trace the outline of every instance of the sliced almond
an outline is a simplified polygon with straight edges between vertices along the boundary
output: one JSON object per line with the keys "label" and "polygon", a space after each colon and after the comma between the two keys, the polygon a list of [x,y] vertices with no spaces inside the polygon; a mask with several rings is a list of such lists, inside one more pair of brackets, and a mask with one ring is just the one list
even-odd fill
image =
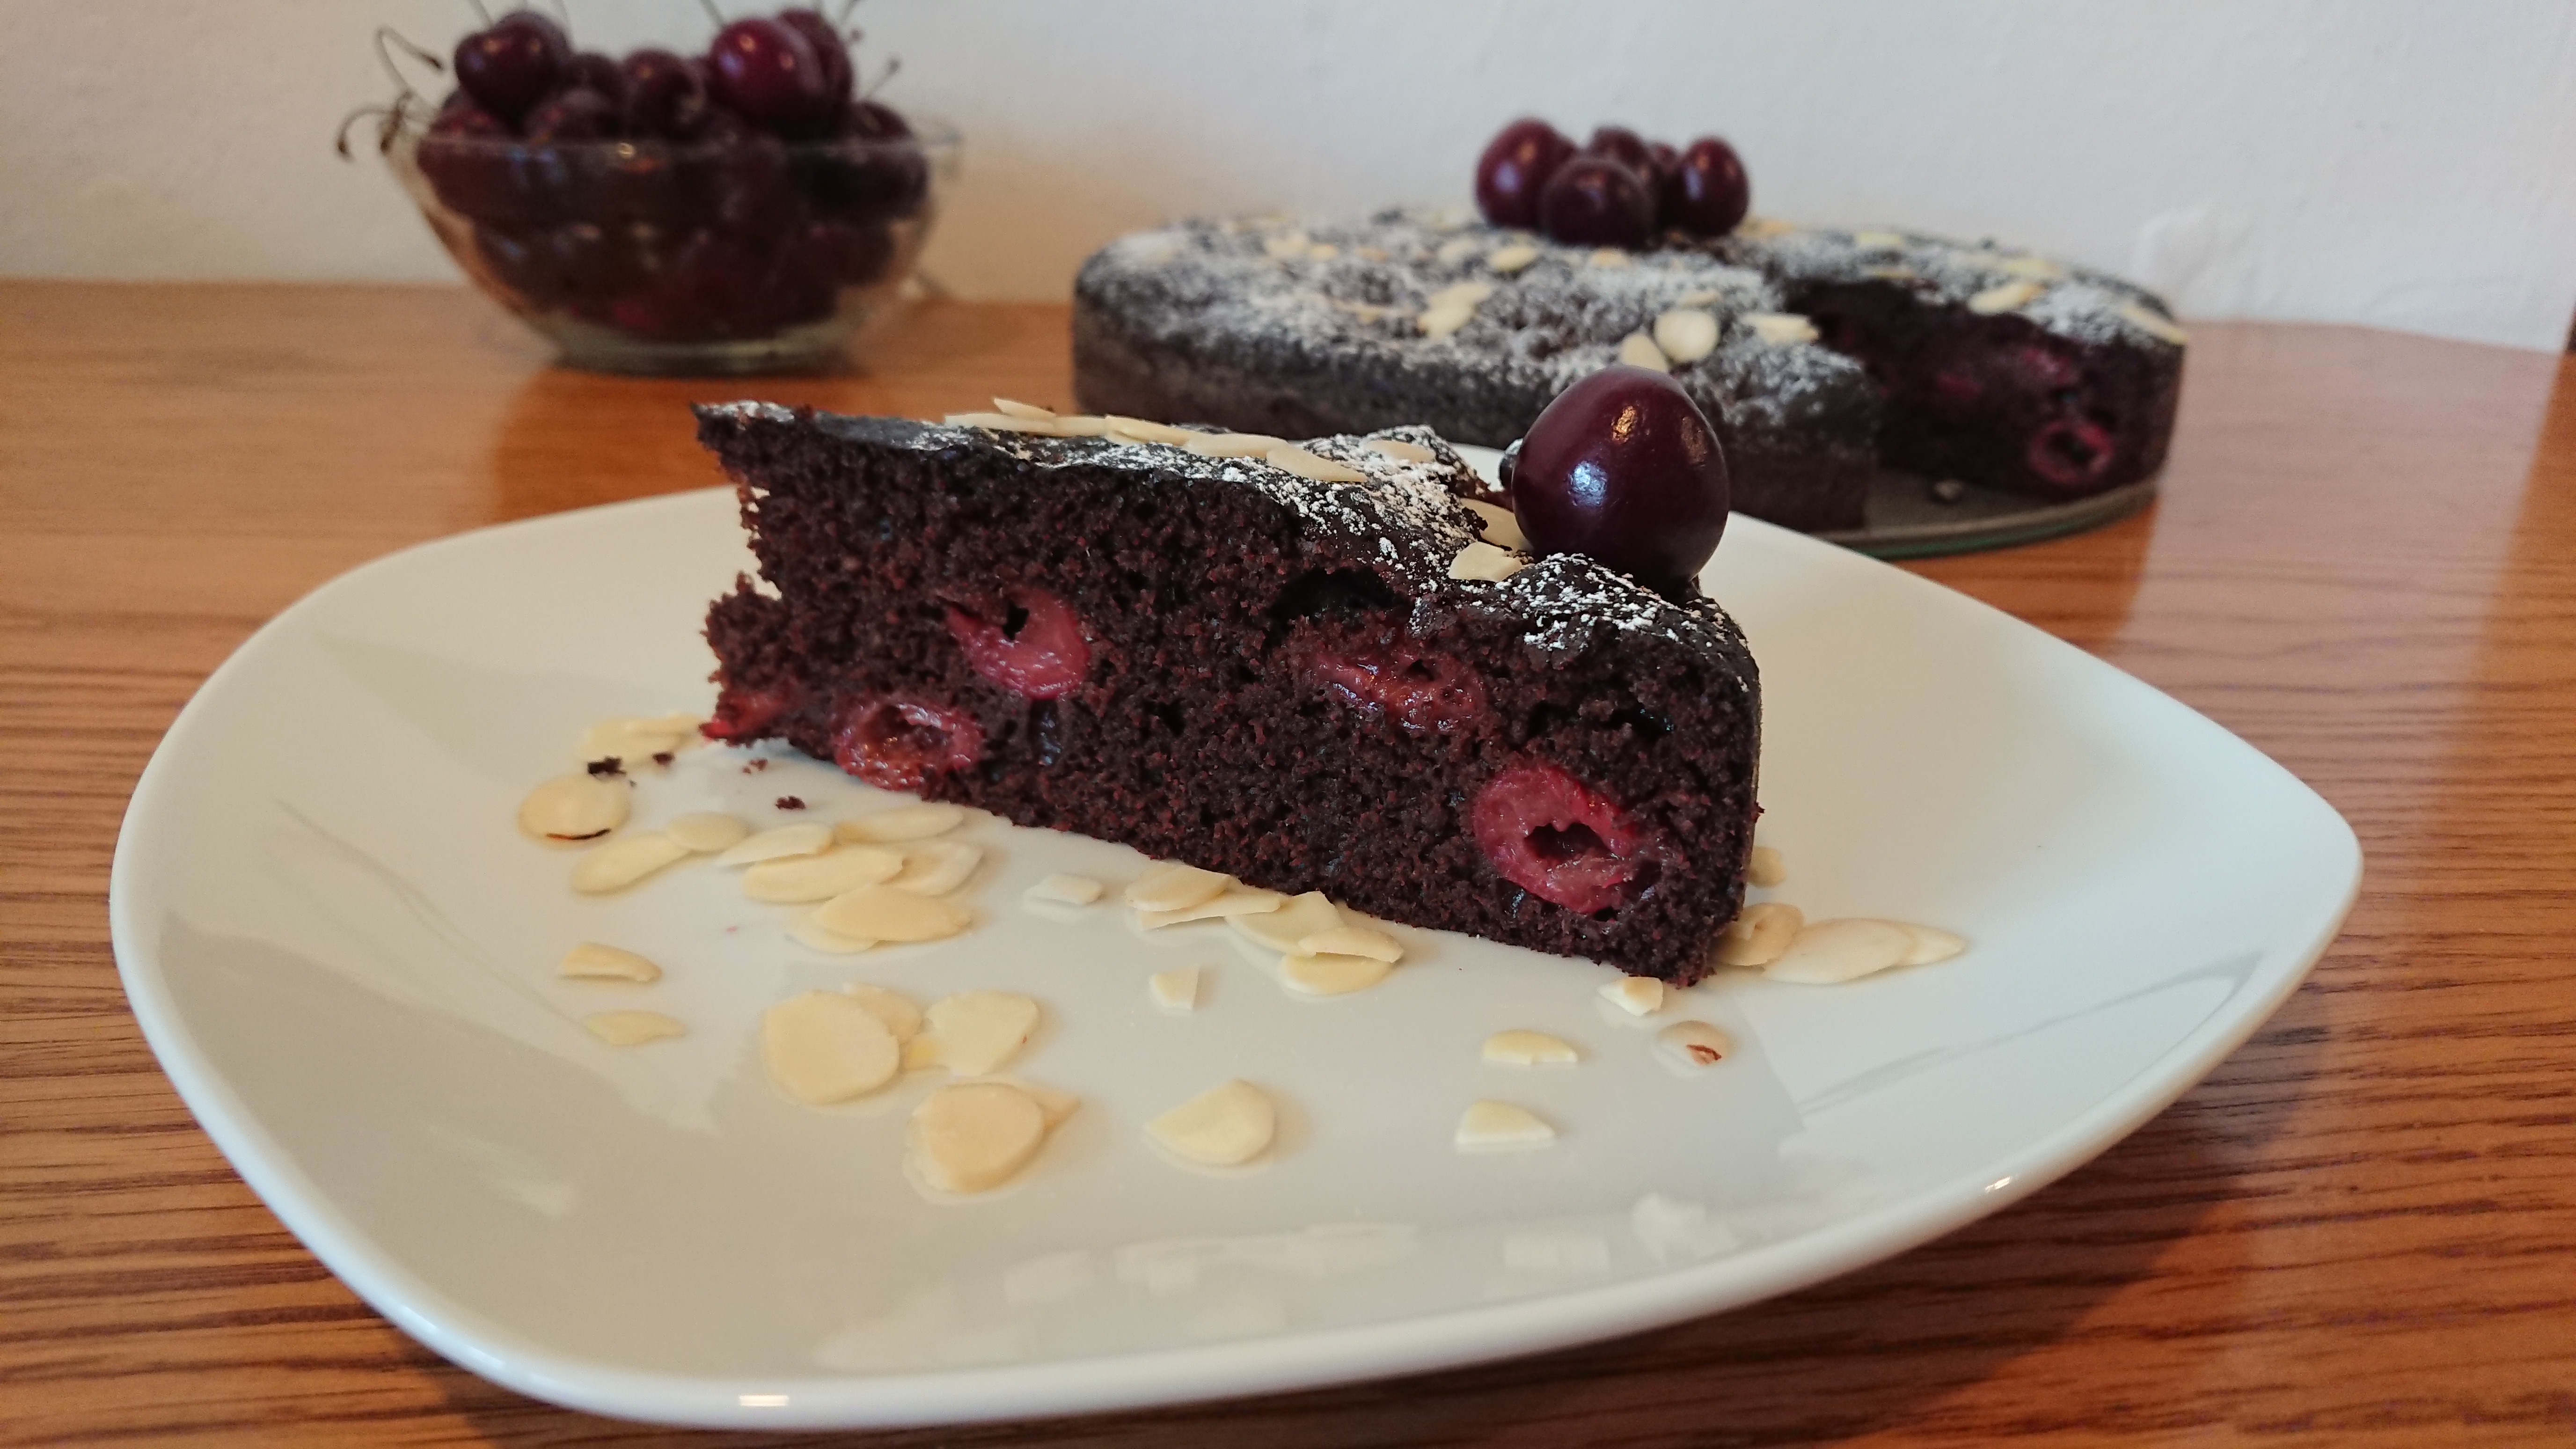
{"label": "sliced almond", "polygon": [[830,930],[817,924],[810,915],[792,922],[786,930],[790,938],[812,949],[829,954],[854,954],[872,949],[876,942],[867,938],[852,936]]}
{"label": "sliced almond", "polygon": [[1364,990],[1379,984],[1392,970],[1390,963],[1371,957],[1351,955],[1294,953],[1284,956],[1280,963],[1281,980],[1291,991],[1310,996],[1335,996]]}
{"label": "sliced almond", "polygon": [[983,852],[979,847],[965,843],[934,840],[910,847],[901,853],[902,871],[887,882],[895,888],[927,896],[941,896],[951,893],[966,883],[983,861]]}
{"label": "sliced almond", "polygon": [[692,852],[701,854],[721,852],[744,840],[751,833],[748,824],[736,817],[718,812],[697,812],[676,817],[663,827],[664,832]]}
{"label": "sliced almond", "polygon": [[902,1056],[900,1043],[885,1021],[858,999],[841,992],[814,989],[775,1004],[763,1012],[760,1050],[771,1081],[787,1096],[809,1105],[827,1105],[853,1099],[881,1088],[899,1073]]}
{"label": "sliced almond", "polygon": [[1057,415],[1053,410],[997,396],[992,399],[995,411],[1009,416],[1036,421],[1053,422]]}
{"label": "sliced almond", "polygon": [[1185,1013],[1194,1010],[1201,976],[1200,967],[1185,967],[1157,973],[1148,979],[1149,994],[1157,1006],[1168,1012]]}
{"label": "sliced almond", "polygon": [[1778,902],[1748,903],[1721,933],[1716,958],[1723,965],[1748,967],[1769,965],[1783,955],[1804,924],[1803,914],[1796,906]]}
{"label": "sliced almond", "polygon": [[1579,1054],[1572,1045],[1550,1034],[1528,1029],[1513,1029],[1496,1033],[1486,1039],[1481,1048],[1481,1059],[1487,1063],[1507,1065],[1570,1065],[1579,1061]]}
{"label": "sliced almond", "polygon": [[1189,430],[1154,421],[1117,415],[1107,415],[1105,419],[1109,435],[1133,441],[1181,446],[1197,435]]}
{"label": "sliced almond", "polygon": [[1993,315],[2015,311],[2036,300],[2046,289],[2045,285],[2037,281],[2023,280],[1990,287],[1971,296],[1966,304],[1968,310],[1979,315]]}
{"label": "sliced almond", "polygon": [[1480,280],[1470,280],[1456,283],[1433,292],[1426,298],[1426,309],[1452,305],[1464,305],[1472,309],[1491,298],[1496,288],[1493,283]]}
{"label": "sliced almond", "polygon": [[1703,1021],[1685,1020],[1664,1028],[1655,1038],[1656,1050],[1669,1062],[1688,1071],[1704,1070],[1714,1066],[1733,1053],[1735,1045],[1725,1033]]}
{"label": "sliced almond", "polygon": [[1553,1127],[1526,1108],[1486,1099],[1472,1103],[1460,1117],[1452,1140],[1459,1151],[1476,1152],[1525,1150],[1546,1146],[1557,1136]]}
{"label": "sliced almond", "polygon": [[1798,229],[1796,224],[1775,218],[1748,216],[1736,227],[1736,235],[1755,240],[1780,237],[1795,233]]}
{"label": "sliced almond", "polygon": [[1257,888],[1231,885],[1217,895],[1195,905],[1168,911],[1138,911],[1137,916],[1139,926],[1149,931],[1189,921],[1261,914],[1277,911],[1288,899],[1282,894]]}
{"label": "sliced almond", "polygon": [[1852,240],[1855,245],[1866,248],[1879,249],[1901,248],[1907,244],[1904,236],[1897,232],[1882,230],[1863,230],[1852,233]]}
{"label": "sliced almond", "polygon": [[1720,326],[1714,314],[1700,308],[1675,308],[1658,315],[1653,325],[1653,342],[1673,363],[1686,364],[1701,360],[1714,351],[1720,336]]}
{"label": "sliced almond", "polygon": [[1445,265],[1457,265],[1475,256],[1482,248],[1482,240],[1473,236],[1452,237],[1441,245],[1434,254],[1437,261]]}
{"label": "sliced almond", "polygon": [[1367,475],[1342,463],[1325,458],[1301,447],[1289,446],[1275,449],[1264,455],[1264,462],[1298,476],[1318,481],[1352,483],[1365,481]]}
{"label": "sliced almond", "polygon": [[1802,984],[1832,984],[1850,981],[1902,964],[1917,949],[1913,934],[1892,922],[1862,918],[1847,918],[1807,924],[1794,935],[1786,951],[1765,966],[1765,975],[1771,979]]}
{"label": "sliced almond", "polygon": [[1652,338],[1641,331],[1632,333],[1623,338],[1618,348],[1617,361],[1622,364],[1662,372],[1670,372],[1670,361]]}
{"label": "sliced almond", "polygon": [[559,962],[557,975],[565,979],[606,980],[645,983],[657,982],[664,975],[658,964],[637,953],[599,943],[584,942],[576,945]]}
{"label": "sliced almond", "polygon": [[2065,275],[2064,267],[2050,259],[2033,255],[2021,255],[2008,258],[2000,263],[1998,269],[2008,275],[2042,281],[2059,279]]}
{"label": "sliced almond", "polygon": [[631,788],[622,781],[577,773],[550,778],[531,791],[520,805],[517,818],[520,829],[532,837],[556,844],[573,844],[601,838],[626,823],[631,811]]}
{"label": "sliced almond", "polygon": [[1513,243],[1499,247],[1488,255],[1486,263],[1491,270],[1504,275],[1513,275],[1534,263],[1541,256],[1537,246],[1526,243]]}
{"label": "sliced almond", "polygon": [[644,1010],[620,1010],[592,1014],[583,1018],[583,1025],[596,1038],[612,1046],[631,1046],[684,1036],[686,1032],[685,1024],[663,1013]]}
{"label": "sliced almond", "polygon": [[1684,294],[1676,300],[1675,305],[1681,307],[1701,307],[1721,301],[1724,293],[1713,289],[1698,289]]}
{"label": "sliced almond", "polygon": [[2170,318],[2138,302],[2124,303],[2118,310],[2118,316],[2154,337],[2177,347],[2187,345],[2188,333]]}
{"label": "sliced almond", "polygon": [[1445,339],[1457,333],[1474,318],[1476,309],[1472,304],[1457,303],[1426,308],[1416,319],[1416,324],[1423,336],[1434,340]]}
{"label": "sliced almond", "polygon": [[1275,449],[1288,446],[1287,440],[1268,435],[1247,433],[1195,434],[1184,446],[1184,450],[1195,455],[1222,458],[1262,458]]}
{"label": "sliced almond", "polygon": [[1461,499],[1457,501],[1479,517],[1483,540],[1505,550],[1527,551],[1531,545],[1513,512],[1500,506],[1473,499]]}
{"label": "sliced almond", "polygon": [[1633,257],[1625,250],[1613,247],[1597,248],[1587,256],[1587,264],[1592,267],[1612,269],[1630,267],[1633,263]]}
{"label": "sliced almond", "polygon": [[1790,313],[1751,312],[1743,314],[1741,319],[1765,344],[1777,346],[1806,344],[1816,342],[1820,335],[1807,316]]}
{"label": "sliced almond", "polygon": [[1073,414],[1059,416],[1053,424],[1055,432],[1065,437],[1102,437],[1110,433],[1109,420],[1102,416]]}
{"label": "sliced almond", "polygon": [[973,990],[943,998],[926,1009],[923,1034],[937,1041],[939,1060],[960,1076],[979,1076],[997,1069],[1015,1055],[1035,1030],[1042,1014],[1038,1002],[1024,995],[991,990]]}
{"label": "sliced almond", "polygon": [[582,894],[602,894],[621,890],[690,855],[690,851],[669,836],[660,832],[650,832],[608,842],[585,852],[576,862],[571,877],[572,889]]}
{"label": "sliced almond", "polygon": [[835,897],[818,907],[811,918],[819,927],[837,934],[884,943],[911,943],[943,939],[964,932],[973,922],[971,911],[941,899],[920,896],[882,884],[862,886]]}
{"label": "sliced almond", "polygon": [[720,867],[746,865],[777,859],[818,854],[830,848],[834,841],[833,827],[820,822],[809,822],[776,827],[753,834],[722,851],[714,863]]}
{"label": "sliced almond", "polygon": [[1293,231],[1267,238],[1263,241],[1263,250],[1271,259],[1283,261],[1298,259],[1304,256],[1310,244],[1309,240],[1303,231]]}
{"label": "sliced almond", "polygon": [[603,720],[588,727],[577,746],[577,758],[585,763],[614,757],[630,772],[654,762],[653,756],[675,753],[696,738],[700,721],[691,715],[675,715],[649,718],[623,717]]}
{"label": "sliced almond", "polygon": [[995,1074],[966,1080],[1008,1086],[1029,1096],[1039,1106],[1049,1132],[1070,1118],[1080,1105],[1081,1099],[1073,1093],[1008,1074]]}
{"label": "sliced almond", "polygon": [[1438,461],[1437,455],[1428,447],[1405,439],[1370,438],[1363,440],[1363,446],[1371,450],[1407,463],[1430,464]]}
{"label": "sliced almond", "polygon": [[1914,923],[1897,923],[1914,938],[1915,947],[1900,964],[1906,966],[1933,964],[1953,958],[1964,952],[1968,944],[1965,938],[1951,932]]}
{"label": "sliced almond", "polygon": [[1058,432],[1052,421],[1031,419],[1000,412],[966,412],[945,415],[942,421],[945,426],[970,427],[990,432],[1047,435],[1054,435]]}
{"label": "sliced almond", "polygon": [[1340,248],[1335,244],[1323,242],[1310,243],[1306,251],[1307,257],[1314,260],[1329,260],[1340,255]]}
{"label": "sliced almond", "polygon": [[942,1064],[939,1044],[936,1038],[923,1034],[917,1034],[903,1042],[903,1068],[906,1072],[936,1068]]}
{"label": "sliced almond", "polygon": [[936,1190],[964,1195],[987,1191],[1008,1181],[1034,1157],[1048,1129],[1044,1109],[1029,1093],[1003,1082],[973,1082],[948,1085],[923,1100],[912,1112],[907,1128],[908,1158],[921,1179]]}
{"label": "sliced almond", "polygon": [[1264,914],[1228,917],[1228,925],[1239,934],[1261,946],[1283,954],[1297,954],[1298,943],[1305,938],[1344,924],[1342,913],[1321,892],[1310,892],[1289,898],[1277,911]]}
{"label": "sliced almond", "polygon": [[1401,944],[1388,934],[1369,926],[1353,924],[1341,924],[1301,938],[1297,944],[1297,953],[1309,955],[1336,954],[1368,957],[1389,963],[1399,961],[1404,951]]}
{"label": "sliced almond", "polygon": [[1103,884],[1094,878],[1060,873],[1045,877],[1024,892],[1025,899],[1075,906],[1086,906],[1099,900],[1104,892]]}
{"label": "sliced almond", "polygon": [[1174,911],[1214,898],[1234,882],[1230,876],[1176,862],[1167,862],[1156,865],[1126,889],[1125,898],[1128,904],[1141,911]]}
{"label": "sliced almond", "polygon": [[1521,555],[1480,539],[1469,543],[1454,557],[1447,574],[1453,580],[1498,581],[1508,578],[1527,565],[1528,560]]}
{"label": "sliced almond", "polygon": [[837,838],[848,843],[876,844],[906,842],[946,834],[965,822],[967,813],[963,806],[942,802],[924,802],[842,821],[834,828]]}
{"label": "sliced almond", "polygon": [[1276,1132],[1276,1105],[1263,1090],[1236,1078],[1223,1083],[1149,1121],[1145,1129],[1150,1138],[1186,1161],[1212,1166],[1236,1166],[1252,1160],[1269,1147]]}
{"label": "sliced almond", "polygon": [[1600,990],[1601,996],[1624,1011],[1637,1016],[1650,1015],[1663,1009],[1667,984],[1655,978],[1624,976],[1617,980],[1606,984]]}
{"label": "sliced almond", "polygon": [[910,998],[890,989],[866,983],[849,983],[842,988],[843,993],[859,1003],[882,1021],[899,1042],[908,1041],[919,1034],[924,1025],[924,1012]]}
{"label": "sliced almond", "polygon": [[802,904],[826,901],[853,890],[891,880],[906,868],[904,853],[881,847],[841,846],[816,855],[784,857],[756,863],[743,873],[740,886],[746,899],[771,904]]}
{"label": "sliced almond", "polygon": [[1789,878],[1784,855],[1777,849],[1768,845],[1756,844],[1749,849],[1745,878],[1748,884],[1758,887],[1768,888],[1786,884]]}

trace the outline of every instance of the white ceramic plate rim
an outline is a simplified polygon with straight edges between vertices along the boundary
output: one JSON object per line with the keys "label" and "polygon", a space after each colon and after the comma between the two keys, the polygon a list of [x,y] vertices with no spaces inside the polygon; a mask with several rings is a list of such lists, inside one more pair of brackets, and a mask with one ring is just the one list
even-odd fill
{"label": "white ceramic plate rim", "polygon": [[[704,506],[700,495],[684,494],[539,517],[424,543],[367,564],[317,589],[254,634],[207,681],[171,726],[132,794],[111,873],[110,926],[121,977],[147,1041],[184,1101],[235,1169],[317,1257],[373,1307],[437,1353],[493,1381],[554,1403],[615,1416],[706,1427],[810,1428],[903,1425],[1057,1415],[1298,1389],[1440,1369],[1638,1332],[1778,1295],[1897,1254],[2016,1202],[2095,1156],[2160,1112],[2228,1056],[2293,992],[2336,935],[2357,894],[2362,865],[2357,841],[2340,819],[2345,886],[2331,905],[2320,905],[2298,946],[2268,950],[2243,989],[2122,1087],[2073,1120],[1991,1163],[1833,1225],[1698,1265],[1544,1298],[1228,1343],[982,1368],[857,1378],[822,1374],[758,1381],[619,1369],[562,1353],[470,1310],[390,1260],[289,1160],[184,1029],[161,962],[149,950],[136,841],[159,812],[185,742],[226,679],[277,642],[288,622],[322,608],[355,578],[400,559],[471,545],[499,531],[581,530],[608,510]],[[1836,547],[1738,516],[1730,528],[1768,533],[1771,547],[1812,551],[1817,568],[1887,568]],[[1909,585],[2008,621],[2037,649],[2082,651],[1927,581],[1908,576]],[[2142,709],[2173,710],[2199,728],[2227,735],[2217,724],[2124,674]]]}

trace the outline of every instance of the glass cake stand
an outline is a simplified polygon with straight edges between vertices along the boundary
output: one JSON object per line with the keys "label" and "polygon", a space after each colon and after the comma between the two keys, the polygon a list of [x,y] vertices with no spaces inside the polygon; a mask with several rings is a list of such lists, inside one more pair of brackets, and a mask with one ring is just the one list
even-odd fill
{"label": "glass cake stand", "polygon": [[1884,468],[1872,479],[1863,528],[1824,532],[1814,535],[1879,558],[1898,559],[1982,551],[2038,541],[2106,525],[2142,509],[2156,497],[2160,474],[2077,500],[2049,501],[1957,480],[1937,480]]}

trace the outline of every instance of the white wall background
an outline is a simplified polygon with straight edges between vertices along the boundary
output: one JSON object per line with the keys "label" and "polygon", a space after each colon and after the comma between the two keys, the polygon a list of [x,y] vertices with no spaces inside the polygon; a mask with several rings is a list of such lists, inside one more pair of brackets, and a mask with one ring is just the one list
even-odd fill
{"label": "white wall background", "polygon": [[[2000,239],[2128,273],[2167,292],[2186,315],[2350,321],[2530,347],[2563,346],[2576,305],[2576,7],[2565,0],[2161,0],[2153,5],[2090,0],[1779,0],[1478,3],[1474,0],[867,0],[871,52],[905,62],[886,99],[961,126],[967,164],[928,266],[968,297],[1060,298],[1079,259],[1111,235],[1175,215],[1282,208],[1347,214],[1391,202],[1464,200],[1481,143],[1506,118],[1533,111],[1578,134],[1609,118],[1679,141],[1708,130],[1728,135],[1748,160],[1758,212],[1812,222],[1890,222]],[[368,42],[379,20],[442,52],[473,22],[463,0],[0,0],[0,274],[164,278],[440,278],[455,275],[378,163],[341,164],[327,138],[345,108],[389,93]],[[577,38],[596,48],[704,41],[712,29],[695,0],[571,0]],[[734,15],[772,0],[719,0]]]}

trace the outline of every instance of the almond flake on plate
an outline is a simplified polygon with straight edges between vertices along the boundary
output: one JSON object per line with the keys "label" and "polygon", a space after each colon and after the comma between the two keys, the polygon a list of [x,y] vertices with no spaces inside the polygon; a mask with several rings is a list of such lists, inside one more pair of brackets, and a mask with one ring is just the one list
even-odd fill
{"label": "almond flake on plate", "polygon": [[1453,1140],[1457,1149],[1468,1152],[1521,1150],[1545,1146],[1554,1140],[1556,1132],[1547,1122],[1523,1107],[1490,1100],[1480,1100],[1471,1104],[1459,1119]]}
{"label": "almond flake on plate", "polygon": [[839,935],[885,943],[914,943],[942,939],[959,934],[971,926],[973,917],[968,910],[942,899],[922,896],[881,884],[864,885],[824,902],[810,917],[817,926]]}
{"label": "almond flake on plate", "polygon": [[834,829],[838,838],[846,843],[869,844],[902,843],[941,835],[957,828],[967,817],[964,807],[944,802],[926,802],[841,821]]}
{"label": "almond flake on plate", "polygon": [[829,954],[854,954],[872,949],[877,943],[870,939],[852,936],[830,930],[814,922],[809,915],[792,922],[786,930],[791,939],[812,949]]}
{"label": "almond flake on plate", "polygon": [[1197,967],[1185,967],[1157,973],[1148,979],[1149,994],[1157,1006],[1168,1012],[1187,1013],[1195,1009],[1202,971]]}
{"label": "almond flake on plate", "polygon": [[908,1159],[923,1181],[938,1191],[967,1195],[987,1191],[1009,1180],[1034,1157],[1048,1130],[1044,1109],[1031,1094],[1005,1083],[988,1081],[951,1084],[925,1098],[912,1112],[907,1128]]}
{"label": "almond flake on plate", "polygon": [[1550,1034],[1528,1029],[1513,1029],[1496,1033],[1486,1039],[1481,1048],[1481,1059],[1488,1063],[1507,1065],[1570,1065],[1579,1061],[1579,1054],[1572,1045]]}
{"label": "almond flake on plate", "polygon": [[658,964],[637,953],[595,942],[581,942],[567,952],[558,965],[557,976],[568,979],[621,981],[652,984],[664,975]]}
{"label": "almond flake on plate", "polygon": [[697,812],[677,817],[664,825],[663,831],[693,853],[704,854],[721,852],[746,839],[750,833],[749,825],[737,817],[719,812]]}
{"label": "almond flake on plate", "polygon": [[943,998],[926,1009],[922,1034],[937,1043],[938,1060],[960,1076],[978,1076],[993,1071],[1011,1058],[1035,1031],[1042,1013],[1038,1003],[1026,995],[990,990],[973,990]]}
{"label": "almond flake on plate", "polygon": [[1784,856],[1777,848],[1756,843],[1748,853],[1745,877],[1747,884],[1767,888],[1785,884],[1789,878]]}
{"label": "almond flake on plate", "polygon": [[1743,967],[1767,966],[1785,953],[1805,922],[1799,907],[1779,902],[1748,903],[1721,933],[1717,954],[1719,964]]}
{"label": "almond flake on plate", "polygon": [[1371,926],[1345,923],[1303,937],[1297,943],[1297,953],[1310,955],[1337,954],[1367,957],[1392,964],[1401,958],[1404,949],[1392,936]]}
{"label": "almond flake on plate", "polygon": [[1606,1000],[1630,1014],[1642,1017],[1653,1014],[1663,1008],[1667,987],[1663,981],[1653,978],[1625,976],[1601,986],[1599,994]]}
{"label": "almond flake on plate", "polygon": [[572,889],[582,894],[604,894],[620,890],[693,853],[662,832],[650,832],[594,846],[576,861],[571,878]]}
{"label": "almond flake on plate", "polygon": [[1811,923],[1798,930],[1783,953],[1763,968],[1769,979],[1801,984],[1838,984],[1902,965],[1917,949],[1916,937],[1904,927],[1887,921],[1863,918],[1847,918]]}
{"label": "almond flake on plate", "polygon": [[820,822],[806,822],[775,827],[753,834],[717,854],[715,864],[720,867],[747,865],[781,858],[819,854],[832,846],[834,839],[833,827]]}
{"label": "almond flake on plate", "polygon": [[884,1022],[898,1041],[908,1041],[920,1033],[924,1022],[924,1012],[910,998],[890,989],[866,983],[848,983],[842,989],[843,993],[857,1001]]}
{"label": "almond flake on plate", "polygon": [[1212,899],[1235,883],[1231,876],[1176,862],[1165,862],[1156,865],[1128,886],[1124,894],[1128,904],[1140,911],[1166,912],[1180,909]]}
{"label": "almond flake on plate", "polygon": [[1667,1027],[1657,1034],[1655,1044],[1658,1051],[1669,1063],[1690,1072],[1700,1071],[1716,1065],[1733,1052],[1734,1046],[1730,1038],[1716,1027],[1699,1020],[1684,1020]]}
{"label": "almond flake on plate", "polygon": [[1247,1082],[1233,1078],[1150,1120],[1144,1128],[1151,1139],[1187,1161],[1209,1166],[1237,1166],[1252,1160],[1269,1147],[1276,1131],[1276,1106],[1267,1093]]}
{"label": "almond flake on plate", "polygon": [[749,900],[773,904],[803,904],[825,901],[861,887],[890,881],[907,867],[904,853],[880,847],[840,846],[815,855],[782,857],[752,864],[740,877],[742,893]]}
{"label": "almond flake on plate", "polygon": [[790,1098],[809,1105],[827,1105],[850,1100],[877,1090],[899,1074],[902,1057],[901,1043],[885,1021],[864,1002],[843,992],[813,989],[778,1003],[763,1012],[760,1037],[762,1059],[772,1082]]}
{"label": "almond flake on plate", "polygon": [[982,862],[984,852],[975,845],[934,840],[911,847],[900,853],[901,871],[887,882],[895,888],[929,896],[947,895],[965,884]]}
{"label": "almond flake on plate", "polygon": [[1094,878],[1058,873],[1049,875],[1028,888],[1023,894],[1026,900],[1074,906],[1087,906],[1099,900],[1104,892],[1104,885]]}
{"label": "almond flake on plate", "polygon": [[1297,953],[1284,956],[1280,963],[1281,980],[1289,989],[1299,994],[1319,997],[1343,995],[1367,989],[1381,983],[1391,971],[1391,964],[1371,957],[1335,954],[1315,955]]}
{"label": "almond flake on plate", "polygon": [[521,830],[532,837],[557,844],[574,844],[604,836],[625,823],[631,811],[631,787],[624,782],[578,773],[555,777],[540,784],[525,797],[516,816]]}
{"label": "almond flake on plate", "polygon": [[1282,954],[1298,954],[1298,945],[1304,938],[1346,924],[1341,911],[1320,892],[1308,892],[1288,899],[1278,910],[1269,913],[1226,918],[1229,926],[1251,942]]}
{"label": "almond flake on plate", "polygon": [[632,1046],[686,1035],[684,1023],[663,1013],[643,1010],[620,1010],[592,1014],[583,1018],[583,1025],[596,1038],[612,1046]]}
{"label": "almond flake on plate", "polygon": [[1141,929],[1152,930],[1190,921],[1270,913],[1280,909],[1287,898],[1280,893],[1237,885],[1230,885],[1215,896],[1194,905],[1166,911],[1138,911],[1137,919]]}

